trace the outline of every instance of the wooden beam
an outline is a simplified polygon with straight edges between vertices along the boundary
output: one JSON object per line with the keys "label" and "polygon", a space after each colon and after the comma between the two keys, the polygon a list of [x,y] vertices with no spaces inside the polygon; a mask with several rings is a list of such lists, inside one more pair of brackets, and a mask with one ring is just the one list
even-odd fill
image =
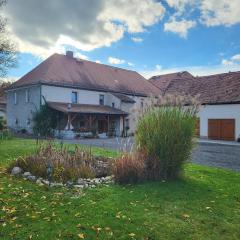
{"label": "wooden beam", "polygon": [[108,127],[107,125],[108,131],[108,137],[110,134],[110,125],[109,127],[110,123],[109,114],[108,116]]}

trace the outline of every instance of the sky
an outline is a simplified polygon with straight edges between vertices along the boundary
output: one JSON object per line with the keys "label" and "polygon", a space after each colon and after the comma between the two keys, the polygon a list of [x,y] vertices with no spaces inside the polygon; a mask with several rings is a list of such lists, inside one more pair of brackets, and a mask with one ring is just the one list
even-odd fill
{"label": "sky", "polygon": [[8,79],[16,80],[35,67],[45,59],[55,52],[64,54],[66,50],[73,50],[75,57],[137,71],[145,77],[150,78],[151,76],[186,70],[196,76],[232,71],[240,71],[240,0],[114,0],[8,0],[7,4],[1,12],[8,20],[9,35],[16,44],[18,49],[18,67],[8,72]]}

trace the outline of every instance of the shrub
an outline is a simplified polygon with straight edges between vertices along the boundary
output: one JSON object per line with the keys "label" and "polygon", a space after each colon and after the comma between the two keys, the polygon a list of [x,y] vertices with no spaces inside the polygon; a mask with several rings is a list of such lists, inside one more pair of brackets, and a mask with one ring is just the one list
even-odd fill
{"label": "shrub", "polygon": [[9,140],[13,138],[13,136],[11,132],[7,129],[3,129],[5,130],[0,131],[0,140]]}
{"label": "shrub", "polygon": [[181,174],[182,166],[190,157],[194,142],[193,141],[195,126],[195,118],[193,112],[188,109],[175,106],[168,107],[166,106],[161,106],[153,109],[148,112],[139,120],[136,133],[136,142],[138,149],[147,153],[146,164],[148,178],[155,180],[160,179],[175,179]]}
{"label": "shrub", "polygon": [[38,136],[45,137],[53,136],[54,132],[53,132],[57,125],[57,115],[55,110],[53,110],[47,106],[47,104],[46,104],[42,106],[41,106],[39,110],[33,115],[33,130],[34,134]]}
{"label": "shrub", "polygon": [[0,117],[0,131],[4,131],[2,130],[6,129],[6,120],[2,117]]}
{"label": "shrub", "polygon": [[[59,147],[50,142],[46,144],[40,144],[35,153],[31,155],[24,157],[20,157],[13,161],[8,168],[9,173],[15,165],[21,168],[25,171],[31,172],[34,175],[40,177],[47,178],[47,167],[50,163],[53,167],[53,177],[54,181],[61,182],[65,182],[69,180],[76,180],[79,178],[93,178],[99,176],[106,176],[105,168],[103,170],[101,165],[104,161],[108,163],[109,159],[102,159],[99,162],[99,158],[92,156],[90,152],[83,150],[78,147],[76,147],[75,151],[69,152],[68,149],[63,146]],[[109,164],[109,170],[110,168],[110,162]]]}
{"label": "shrub", "polygon": [[145,170],[144,155],[142,154],[137,153],[133,154],[125,154],[120,158],[116,160],[114,165],[113,172],[115,178],[115,182],[119,183],[120,184],[137,183],[142,182],[145,178]]}

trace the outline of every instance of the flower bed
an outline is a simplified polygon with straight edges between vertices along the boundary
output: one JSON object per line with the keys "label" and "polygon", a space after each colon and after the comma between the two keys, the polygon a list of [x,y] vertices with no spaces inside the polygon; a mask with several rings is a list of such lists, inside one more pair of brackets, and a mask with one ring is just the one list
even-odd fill
{"label": "flower bed", "polygon": [[8,170],[12,175],[21,176],[31,181],[41,184],[49,184],[49,181],[58,185],[80,185],[83,187],[90,185],[95,185],[107,182],[112,181],[112,176],[111,178],[113,159],[95,156],[91,155],[91,149],[88,151],[80,148],[76,146],[75,151],[70,152],[67,148],[62,145],[60,147],[50,142],[46,144],[39,144],[35,152],[29,156],[17,158],[8,168]]}

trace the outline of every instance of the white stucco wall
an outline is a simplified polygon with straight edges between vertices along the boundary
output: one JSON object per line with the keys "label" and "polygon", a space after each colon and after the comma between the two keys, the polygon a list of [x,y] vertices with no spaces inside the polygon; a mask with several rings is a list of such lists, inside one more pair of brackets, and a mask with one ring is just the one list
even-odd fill
{"label": "white stucco wall", "polygon": [[98,105],[99,103],[99,94],[104,95],[104,97],[105,105],[112,106],[113,101],[115,105],[115,108],[120,108],[121,101],[110,93],[97,91],[91,91],[78,89],[70,88],[58,87],[52,86],[42,85],[42,97],[43,95],[47,102],[48,101],[56,102],[71,103],[71,95],[72,91],[74,91],[78,93],[78,103],[81,104],[91,104]]}
{"label": "white stucco wall", "polygon": [[143,102],[148,98],[144,97],[132,96],[134,97],[130,97],[136,102],[134,104],[130,103],[122,103],[121,105],[121,109],[124,111],[129,113],[128,117],[127,117],[129,120],[129,129],[128,134],[134,134],[135,130],[136,130],[137,120],[137,115],[138,115],[136,111],[137,111],[137,107],[138,109],[141,105],[142,100]]}
{"label": "white stucco wall", "polygon": [[240,134],[240,104],[228,104],[224,105],[210,105],[202,106],[198,115],[199,115],[200,119],[200,136],[203,137],[207,137],[208,135],[208,119],[235,119],[235,139],[237,139]]}

